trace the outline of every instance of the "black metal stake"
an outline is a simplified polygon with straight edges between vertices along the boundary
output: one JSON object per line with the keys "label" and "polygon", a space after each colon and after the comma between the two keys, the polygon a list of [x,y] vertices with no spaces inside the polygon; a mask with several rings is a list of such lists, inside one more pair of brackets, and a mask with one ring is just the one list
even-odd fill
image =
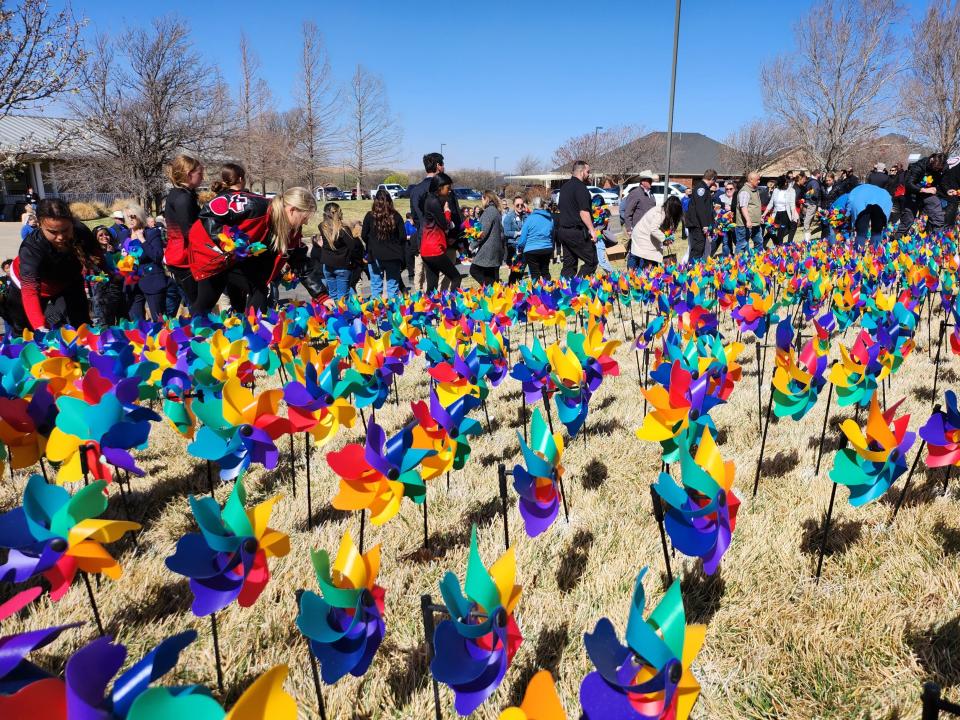
{"label": "black metal stake", "polygon": [[[318,704],[319,713],[321,720],[326,720],[326,715],[316,658],[311,648],[309,638],[303,636],[307,647],[307,654],[310,664],[313,683]],[[295,596],[295,601],[299,613],[301,595],[305,592],[301,589],[296,591]]]}
{"label": "black metal stake", "polygon": [[828,508],[825,520],[816,573],[816,582],[818,585],[820,579],[825,551],[829,533],[837,488],[838,486],[836,482],[833,482]]}
{"label": "black metal stake", "polygon": [[502,463],[498,465],[498,472],[499,488],[503,521],[504,541],[505,552],[510,547],[509,538],[508,505],[507,480],[506,482],[508,472],[504,464]]}
{"label": "black metal stake", "polygon": [[940,324],[938,344],[935,359],[935,368],[933,390],[933,398],[932,402],[936,403],[940,360],[944,336],[945,335],[946,323],[941,320]]}
{"label": "black metal stake", "polygon": [[488,433],[491,432],[491,425],[487,405],[486,398],[483,398],[482,405],[486,421],[487,431]]}
{"label": "black metal stake", "polygon": [[[422,619],[427,651],[427,660],[428,666],[435,654],[434,643],[434,633],[435,629],[434,622],[432,597],[428,594],[421,595],[421,603]],[[442,720],[442,716],[440,707],[439,684],[431,672],[431,678],[433,689],[435,716],[436,720]]]}
{"label": "black metal stake", "polygon": [[365,518],[364,510],[360,509],[360,522],[359,545],[359,551],[362,555],[364,551]]}
{"label": "black metal stake", "polygon": [[423,503],[423,548],[429,551],[430,547],[429,545],[428,524],[428,509],[426,488],[425,487]]}
{"label": "black metal stake", "polygon": [[297,492],[296,481],[295,458],[295,454],[293,433],[289,433],[289,445],[290,467],[292,491],[293,497],[296,498]]}
{"label": "black metal stake", "polygon": [[825,436],[825,432],[828,422],[831,402],[832,398],[833,384],[831,383],[829,388],[826,408],[822,427],[821,436],[818,446],[817,460],[816,464],[815,475],[819,474]]}
{"label": "black metal stake", "polygon": [[521,417],[525,442],[528,442],[527,415],[527,409],[526,396],[525,392],[521,387],[522,412]]}
{"label": "black metal stake", "polygon": [[85,586],[92,612],[100,635],[103,636],[105,632],[93,590],[86,572],[81,571],[80,574]]}
{"label": "black metal stake", "polygon": [[757,494],[762,464],[764,456],[765,444],[767,437],[771,414],[773,397],[772,387],[767,402],[765,422],[764,422],[760,450],[755,475],[755,479],[753,487],[753,498]]}
{"label": "black metal stake", "polygon": [[546,413],[551,434],[555,433],[553,425],[549,394],[545,386],[541,388],[541,389],[544,406]]}
{"label": "black metal stake", "polygon": [[309,432],[304,432],[305,452],[306,485],[307,501],[307,524],[308,530],[312,530],[312,491],[311,470],[310,466],[311,456],[311,436]]}
{"label": "black metal stake", "polygon": [[947,468],[944,480],[943,493],[941,494],[945,495],[947,494],[949,482],[951,478],[954,465],[950,464]]}
{"label": "black metal stake", "polygon": [[223,697],[223,667],[220,660],[220,637],[217,633],[217,613],[210,613],[210,629],[213,634],[213,658],[217,665],[217,689]]}
{"label": "black metal stake", "polygon": [[666,571],[668,581],[665,586],[668,587],[673,583],[673,577],[670,563],[667,539],[664,523],[664,516],[660,498],[657,494],[653,485],[651,485],[650,490],[653,508],[654,516],[659,528],[662,548]]}
{"label": "black metal stake", "polygon": [[[891,523],[894,521],[898,513],[906,498],[909,491],[912,478],[920,460],[926,441],[922,440],[915,458],[904,484],[904,487],[892,513],[891,519]],[[937,409],[940,408],[938,404]]]}
{"label": "black metal stake", "polygon": [[756,350],[757,374],[757,389],[758,411],[758,429],[760,429],[762,421],[762,384],[763,374],[761,360],[761,353],[759,339],[759,337],[755,346]]}

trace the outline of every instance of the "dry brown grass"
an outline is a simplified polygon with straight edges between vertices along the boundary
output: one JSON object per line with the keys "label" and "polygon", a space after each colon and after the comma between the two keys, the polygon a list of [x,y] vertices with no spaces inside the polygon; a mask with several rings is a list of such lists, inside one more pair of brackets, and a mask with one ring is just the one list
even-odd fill
{"label": "dry brown grass", "polygon": [[[825,397],[802,423],[785,420],[771,426],[759,497],[749,498],[759,438],[752,346],[742,356],[746,374],[727,405],[714,412],[724,455],[737,461],[737,490],[743,501],[733,542],[717,577],[705,580],[694,562],[675,558],[674,567],[683,579],[688,621],[708,623],[706,643],[693,669],[703,688],[694,718],[873,718],[918,717],[920,682],[933,677],[949,689],[960,683],[960,489],[939,496],[940,473],[917,472],[913,495],[892,527],[887,522],[904,479],[887,497],[860,510],[848,506],[844,489],[839,490],[831,547],[819,587],[813,583],[817,531],[829,497],[830,445],[819,478],[812,474]],[[578,684],[590,669],[581,638],[605,614],[623,633],[633,581],[642,565],[652,566],[646,583],[651,605],[661,597],[663,564],[647,491],[659,468],[659,448],[634,438],[643,416],[633,355],[620,347],[621,377],[607,379],[593,400],[588,422],[589,439],[572,441],[564,456],[572,516],[533,541],[523,534],[514,499],[510,520],[523,594],[516,617],[525,639],[503,684],[474,717],[490,720],[520,696],[527,680],[541,667],[553,671],[570,718],[578,717]],[[383,543],[381,583],[387,590],[387,637],[364,679],[349,677],[325,691],[329,718],[430,718],[433,710],[419,611],[420,593],[438,594],[437,584],[446,569],[464,573],[471,522],[479,525],[481,553],[489,564],[502,550],[502,532],[497,511],[496,464],[517,459],[518,385],[510,378],[490,396],[493,431],[477,439],[466,470],[454,474],[449,492],[441,478],[428,489],[433,560],[421,558],[421,509],[409,502],[383,529],[367,528],[367,544]],[[201,635],[164,683],[215,683],[209,622],[192,617],[187,583],[164,567],[177,539],[193,525],[185,495],[205,488],[204,467],[185,453],[185,442],[165,426],[156,428],[148,450],[138,455],[148,477],[134,481],[134,506],[145,524],[137,550],[125,541],[115,548],[126,572],[118,582],[104,581],[97,595],[109,632],[128,645],[134,659],[163,637],[193,626]],[[273,562],[270,586],[252,609],[233,607],[219,616],[228,695],[234,699],[252,678],[278,662],[292,665],[287,687],[299,701],[302,717],[317,717],[304,644],[295,627],[294,590],[314,587],[309,548],[335,549],[345,528],[357,532],[358,519],[328,506],[337,484],[320,452],[312,454],[316,528],[305,531],[306,504],[301,466],[296,499],[291,494],[285,456],[276,472],[251,472],[246,482],[252,504],[283,491],[271,525],[291,534],[292,554]],[[917,349],[894,380],[890,401],[905,395],[914,430],[929,416],[932,365],[927,359],[923,324]],[[43,599],[26,617],[7,622],[6,633],[91,618],[79,582],[58,605]],[[407,402],[426,396],[426,378],[417,359],[400,382],[401,408],[389,404],[377,417],[389,432],[409,418]],[[40,664],[60,669],[67,654],[96,635],[91,621],[38,655]],[[7,482],[0,489],[0,507],[10,508],[19,500]],[[946,361],[940,387],[956,386],[956,365]],[[830,437],[838,437],[838,421],[851,413],[832,406]],[[451,692],[441,687],[444,717],[454,717]],[[337,436],[333,448],[361,437],[359,427]],[[117,497],[111,499],[111,512],[122,514]],[[222,503],[230,489],[223,485],[216,494]]]}

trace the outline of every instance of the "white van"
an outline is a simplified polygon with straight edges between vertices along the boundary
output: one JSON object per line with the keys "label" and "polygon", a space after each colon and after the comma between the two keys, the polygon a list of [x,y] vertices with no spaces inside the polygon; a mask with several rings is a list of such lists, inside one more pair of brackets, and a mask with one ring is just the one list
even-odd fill
{"label": "white van", "polygon": [[375,195],[380,189],[386,190],[390,195],[392,199],[396,199],[400,193],[405,189],[402,185],[398,184],[379,184],[374,192]]}

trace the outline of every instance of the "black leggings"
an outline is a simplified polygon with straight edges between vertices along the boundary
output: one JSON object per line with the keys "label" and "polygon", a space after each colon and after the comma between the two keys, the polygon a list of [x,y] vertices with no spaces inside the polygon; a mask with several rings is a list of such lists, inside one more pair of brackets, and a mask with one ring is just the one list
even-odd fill
{"label": "black leggings", "polygon": [[232,310],[242,314],[249,308],[263,311],[267,308],[268,290],[265,285],[254,284],[237,266],[218,275],[198,281],[196,300],[192,306],[191,311],[193,316],[204,315],[214,310],[223,292],[227,294]]}
{"label": "black leggings", "polygon": [[125,288],[124,299],[126,308],[125,315],[128,319],[137,321],[145,320],[145,308],[149,308],[153,323],[162,320],[165,311],[166,289],[160,294],[147,294],[138,286]]}
{"label": "black leggings", "polygon": [[546,280],[550,280],[550,269],[549,267],[553,252],[551,249],[543,249],[524,253],[524,260],[529,268],[532,282],[542,278]]}
{"label": "black leggings", "polygon": [[180,267],[168,266],[168,271],[176,283],[182,290],[189,304],[192,305],[196,302],[198,284],[192,275],[188,267]]}
{"label": "black leggings", "polygon": [[477,281],[480,286],[486,286],[496,283],[499,279],[499,267],[492,268],[480,266],[474,263],[470,267],[470,275]]}
{"label": "black leggings", "polygon": [[439,280],[439,276],[442,274],[451,280],[451,289],[455,289],[459,287],[462,280],[462,277],[453,261],[445,254],[441,255],[429,257],[421,256],[423,262],[426,279],[426,290],[429,294],[438,288]]}

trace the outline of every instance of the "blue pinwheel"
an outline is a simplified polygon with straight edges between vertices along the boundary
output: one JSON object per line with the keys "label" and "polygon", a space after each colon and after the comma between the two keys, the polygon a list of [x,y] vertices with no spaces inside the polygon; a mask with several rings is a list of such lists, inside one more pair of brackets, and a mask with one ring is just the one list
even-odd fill
{"label": "blue pinwheel", "polygon": [[534,411],[531,424],[531,445],[527,444],[518,434],[524,465],[516,464],[513,471],[514,487],[519,496],[519,509],[528,537],[535,537],[543,532],[552,524],[558,513],[560,498],[559,484],[563,473],[563,468],[560,462],[564,447],[561,434],[549,434],[546,423],[538,408]]}

